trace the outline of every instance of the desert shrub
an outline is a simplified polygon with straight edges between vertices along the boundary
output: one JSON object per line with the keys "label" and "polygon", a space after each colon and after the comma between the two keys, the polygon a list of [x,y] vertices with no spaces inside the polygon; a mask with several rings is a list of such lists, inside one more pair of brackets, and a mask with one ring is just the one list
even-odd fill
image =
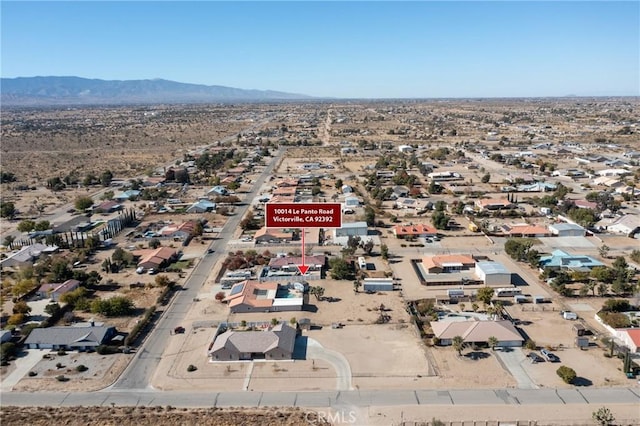
{"label": "desert shrub", "polygon": [[598,314],[603,321],[603,322],[613,328],[626,328],[630,327],[631,323],[629,317],[621,313],[617,312],[601,312]]}
{"label": "desert shrub", "polygon": [[37,374],[37,372],[33,371],[29,371],[28,374],[29,377],[35,377]]}
{"label": "desert shrub", "polygon": [[76,369],[77,372],[83,372],[89,370],[87,369],[89,368],[82,364],[81,364],[77,366]]}
{"label": "desert shrub", "polygon": [[61,382],[65,382],[69,380],[68,378],[63,375],[58,375],[60,376],[56,376],[56,380]]}
{"label": "desert shrub", "polygon": [[188,372],[192,372],[197,370],[197,367],[191,364],[191,365],[188,366],[187,369]]}
{"label": "desert shrub", "polygon": [[537,349],[537,345],[536,344],[533,340],[529,339],[524,344],[525,349],[531,350],[535,350]]}
{"label": "desert shrub", "polygon": [[64,367],[65,366],[61,363],[59,362],[57,363],[56,364],[56,368],[60,369]]}
{"label": "desert shrub", "polygon": [[66,351],[63,349],[61,349],[57,351],[57,355],[59,356],[63,356],[67,355]]}
{"label": "desert shrub", "polygon": [[106,345],[100,345],[96,347],[95,351],[100,355],[105,355],[112,354],[116,352],[116,348]]}
{"label": "desert shrub", "polygon": [[569,367],[565,366],[560,366],[557,370],[556,372],[559,377],[566,383],[570,384],[574,381],[577,376],[575,370]]}

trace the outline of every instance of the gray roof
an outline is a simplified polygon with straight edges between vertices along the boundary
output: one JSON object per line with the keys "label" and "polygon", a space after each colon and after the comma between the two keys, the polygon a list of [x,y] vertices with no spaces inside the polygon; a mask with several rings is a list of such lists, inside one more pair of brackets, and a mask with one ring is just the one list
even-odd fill
{"label": "gray roof", "polygon": [[486,275],[499,274],[510,274],[512,273],[508,270],[501,264],[497,262],[489,261],[482,261],[476,263],[476,268],[482,270]]}
{"label": "gray roof", "polygon": [[576,224],[568,223],[560,223],[556,224],[553,224],[549,225],[549,229],[554,229],[558,231],[569,230],[583,230],[585,229],[581,226]]}
{"label": "gray roof", "polygon": [[281,323],[268,330],[262,331],[235,331],[229,330],[219,335],[214,342],[211,352],[213,353],[224,348],[240,353],[266,353],[271,350],[279,347],[288,352],[293,352],[295,342],[296,330],[293,328]]}
{"label": "gray roof", "polygon": [[62,345],[70,347],[78,347],[97,346],[104,343],[106,337],[110,330],[115,327],[110,326],[64,326],[60,327],[34,328],[25,341],[26,345],[32,344],[49,345]]}

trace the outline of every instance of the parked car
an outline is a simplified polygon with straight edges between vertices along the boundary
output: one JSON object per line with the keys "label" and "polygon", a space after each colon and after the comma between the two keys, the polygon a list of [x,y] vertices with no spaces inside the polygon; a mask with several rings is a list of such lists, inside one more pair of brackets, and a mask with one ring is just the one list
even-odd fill
{"label": "parked car", "polygon": [[157,273],[157,272],[154,268],[150,268],[148,272],[149,275],[153,275]]}
{"label": "parked car", "polygon": [[139,267],[136,269],[136,273],[139,274],[143,274],[144,272],[144,267]]}
{"label": "parked car", "polygon": [[174,333],[177,334],[181,334],[185,332],[185,328],[181,326],[178,326],[174,328]]}
{"label": "parked car", "polygon": [[528,356],[531,360],[532,363],[544,362],[544,359],[536,353],[534,352],[530,352],[528,355]]}
{"label": "parked car", "polygon": [[542,355],[547,361],[552,362],[558,362],[561,360],[555,354],[545,349],[542,349],[541,352]]}

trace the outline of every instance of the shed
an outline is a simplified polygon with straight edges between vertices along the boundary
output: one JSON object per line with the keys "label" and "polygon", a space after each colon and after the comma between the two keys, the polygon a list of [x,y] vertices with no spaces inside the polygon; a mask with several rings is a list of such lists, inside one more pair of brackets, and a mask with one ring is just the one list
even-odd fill
{"label": "shed", "polygon": [[570,223],[559,223],[555,224],[549,225],[549,229],[553,235],[560,237],[577,236],[586,236],[586,229],[579,225]]}
{"label": "shed", "polygon": [[343,223],[341,228],[338,228],[334,230],[335,237],[348,236],[366,236],[368,233],[368,227],[366,222],[353,222],[351,223]]}
{"label": "shed", "polygon": [[577,336],[575,340],[576,346],[580,348],[588,348],[589,346],[589,338],[585,336]]}
{"label": "shed", "polygon": [[533,296],[533,302],[534,304],[538,304],[545,303],[546,302],[546,298],[544,296],[536,295],[537,296]]}
{"label": "shed", "polygon": [[485,285],[490,286],[505,286],[511,285],[511,273],[502,264],[491,261],[482,261],[475,264],[475,273],[480,280],[484,281]]}
{"label": "shed", "polygon": [[365,278],[363,284],[363,290],[368,292],[387,291],[393,291],[394,287],[392,278]]}

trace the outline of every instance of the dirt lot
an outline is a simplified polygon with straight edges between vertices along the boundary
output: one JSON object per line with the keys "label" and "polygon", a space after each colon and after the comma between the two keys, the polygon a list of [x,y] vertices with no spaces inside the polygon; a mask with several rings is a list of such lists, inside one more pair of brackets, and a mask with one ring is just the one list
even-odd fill
{"label": "dirt lot", "polygon": [[[209,408],[210,409],[177,409],[170,407],[140,407],[47,407],[3,407],[0,411],[0,420],[7,424],[27,424],[35,426],[44,426],[54,424],[73,426],[114,426],[124,424],[134,424],[143,426],[202,425],[206,424],[221,426],[251,425],[272,426],[305,426],[309,424],[307,411],[291,408],[246,409],[242,410]],[[322,420],[318,420],[314,416],[314,424],[329,424]]]}
{"label": "dirt lot", "polygon": [[[13,387],[12,391],[40,391],[44,389],[51,391],[93,391],[102,389],[112,384],[131,359],[132,355],[119,354],[101,355],[94,353],[85,353],[69,352],[62,357],[55,352],[51,352],[48,359],[43,358],[30,370],[38,374],[33,377],[26,376]],[[79,364],[87,367],[87,371],[79,372],[75,369]],[[60,381],[55,378],[61,374],[69,381]],[[63,366],[60,368],[56,367],[59,362]]]}

